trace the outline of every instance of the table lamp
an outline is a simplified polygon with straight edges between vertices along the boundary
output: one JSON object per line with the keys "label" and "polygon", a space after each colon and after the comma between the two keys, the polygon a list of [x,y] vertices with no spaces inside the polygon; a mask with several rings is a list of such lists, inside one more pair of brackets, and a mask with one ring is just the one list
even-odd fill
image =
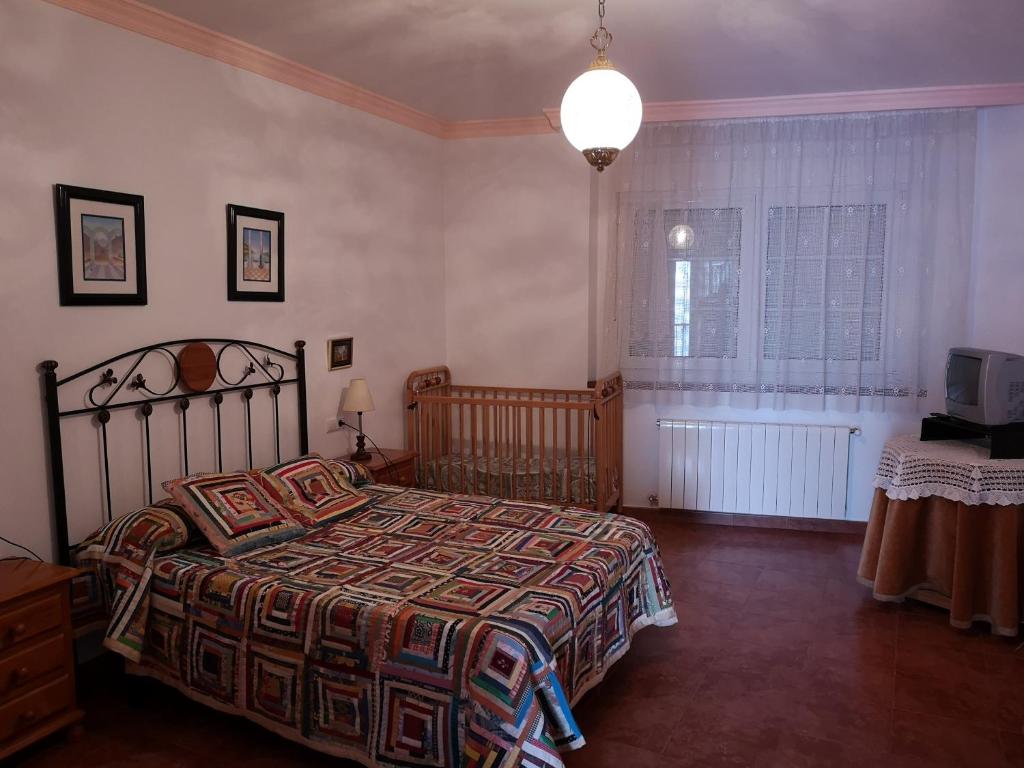
{"label": "table lamp", "polygon": [[365,461],[371,458],[371,453],[365,450],[365,436],[362,423],[363,412],[376,410],[365,378],[356,378],[351,380],[345,395],[342,407],[343,412],[357,412],[358,424],[358,432],[356,442],[356,451],[349,457],[355,461]]}

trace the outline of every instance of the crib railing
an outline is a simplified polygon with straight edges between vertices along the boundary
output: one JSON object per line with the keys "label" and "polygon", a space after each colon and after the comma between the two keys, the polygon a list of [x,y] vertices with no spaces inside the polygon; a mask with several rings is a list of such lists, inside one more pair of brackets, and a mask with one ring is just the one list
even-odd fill
{"label": "crib railing", "polygon": [[455,385],[446,366],[412,372],[407,381],[407,444],[417,452],[417,480],[419,486],[462,493],[604,509],[621,507],[622,449],[622,382],[618,373],[597,381],[593,389],[579,390]]}

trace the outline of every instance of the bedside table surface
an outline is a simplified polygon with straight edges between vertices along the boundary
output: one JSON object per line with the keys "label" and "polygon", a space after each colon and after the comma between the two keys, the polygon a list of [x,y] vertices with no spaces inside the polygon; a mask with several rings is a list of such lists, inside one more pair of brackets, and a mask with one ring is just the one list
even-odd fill
{"label": "bedside table surface", "polygon": [[68,581],[81,573],[78,569],[25,559],[0,560],[0,603],[7,602],[26,594],[50,587],[63,581]]}
{"label": "bedside table surface", "polygon": [[414,459],[418,455],[416,451],[403,449],[396,449],[384,448],[379,451],[375,450],[371,451],[372,458],[370,459],[358,462],[372,471],[376,471],[407,462]]}

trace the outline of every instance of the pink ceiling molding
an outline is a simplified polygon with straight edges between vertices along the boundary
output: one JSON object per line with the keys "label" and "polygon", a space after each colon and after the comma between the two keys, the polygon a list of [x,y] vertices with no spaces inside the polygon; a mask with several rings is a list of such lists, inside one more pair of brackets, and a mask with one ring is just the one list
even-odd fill
{"label": "pink ceiling molding", "polygon": [[[353,84],[252,45],[133,0],[45,0],[53,4],[288,85],[442,139],[482,138],[542,134],[559,130],[558,109],[543,109],[544,116],[448,122]],[[644,122],[820,114],[907,109],[996,106],[1024,103],[1024,83],[955,86],[736,99],[647,103],[644,110]]]}
{"label": "pink ceiling molding", "polygon": [[133,0],[47,0],[53,4],[268,78],[440,138],[446,126],[445,122],[421,111],[237,39],[217,32]]}
{"label": "pink ceiling molding", "polygon": [[[644,122],[666,122],[696,120],[768,117],[916,109],[998,106],[1017,104],[1024,104],[1024,83],[949,86],[747,98],[697,101],[657,102],[644,104]],[[547,108],[544,112],[554,131],[560,128],[559,109]]]}
{"label": "pink ceiling molding", "polygon": [[535,117],[456,121],[447,123],[442,133],[442,138],[453,139],[499,137],[545,134],[552,134],[555,130],[546,116],[540,115]]}

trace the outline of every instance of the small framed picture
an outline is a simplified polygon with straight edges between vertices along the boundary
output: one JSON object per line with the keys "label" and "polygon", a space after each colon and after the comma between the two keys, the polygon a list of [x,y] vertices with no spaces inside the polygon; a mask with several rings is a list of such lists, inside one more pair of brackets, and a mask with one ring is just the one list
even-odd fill
{"label": "small framed picture", "polygon": [[346,337],[344,338],[333,339],[328,341],[328,366],[329,370],[334,370],[351,367],[352,363],[353,349],[353,341],[352,337]]}
{"label": "small framed picture", "polygon": [[227,258],[228,301],[284,301],[284,213],[230,204],[227,207],[227,223],[228,235]]}
{"label": "small framed picture", "polygon": [[84,305],[145,305],[147,301],[145,254],[144,201],[143,196],[58,184],[54,186],[60,304],[65,306]]}

